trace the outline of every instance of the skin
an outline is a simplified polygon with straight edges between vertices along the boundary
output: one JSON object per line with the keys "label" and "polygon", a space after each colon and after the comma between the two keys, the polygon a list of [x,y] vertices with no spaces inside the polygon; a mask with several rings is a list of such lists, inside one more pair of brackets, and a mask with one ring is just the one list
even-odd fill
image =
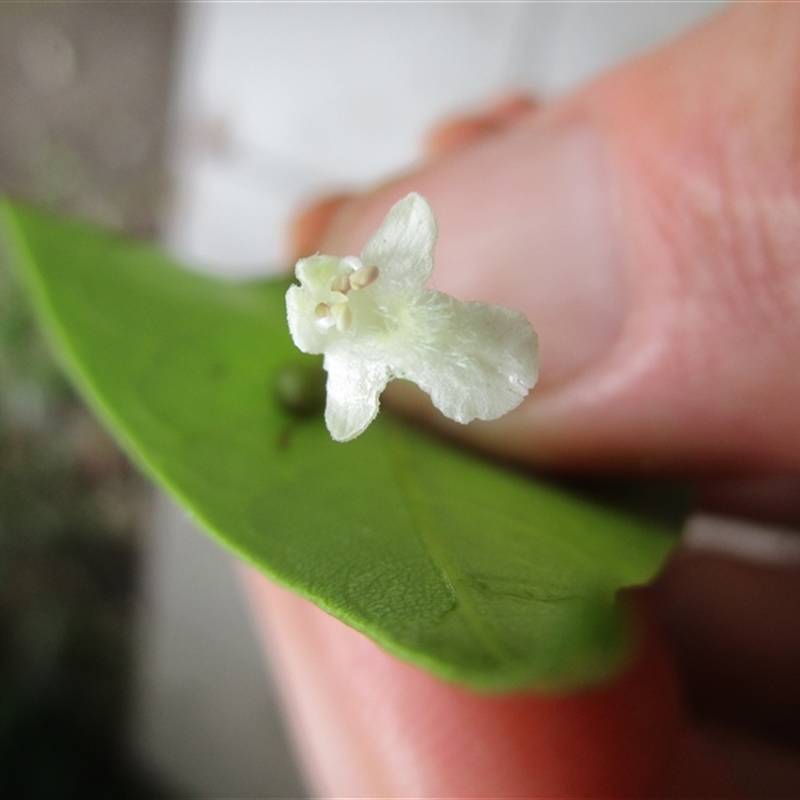
{"label": "skin", "polygon": [[[616,69],[566,97],[540,105],[523,97],[507,97],[485,111],[443,123],[427,139],[427,158],[415,169],[363,194],[329,197],[299,215],[293,231],[296,252],[357,253],[393,202],[413,190],[428,196],[440,224],[434,285],[460,298],[499,302],[525,312],[541,336],[541,383],[519,409],[496,423],[458,427],[440,419],[420,393],[398,386],[385,400],[450,435],[497,456],[558,471],[670,474],[696,480],[701,504],[712,510],[796,528],[800,522],[800,368],[800,5],[738,3],[685,37]],[[752,562],[686,547],[654,585],[629,598],[641,621],[643,646],[630,666],[609,684],[568,695],[480,696],[443,683],[394,658],[317,609],[246,571],[243,576],[284,692],[288,716],[312,787],[319,796],[411,797],[800,796],[800,635],[800,569],[795,561]]]}

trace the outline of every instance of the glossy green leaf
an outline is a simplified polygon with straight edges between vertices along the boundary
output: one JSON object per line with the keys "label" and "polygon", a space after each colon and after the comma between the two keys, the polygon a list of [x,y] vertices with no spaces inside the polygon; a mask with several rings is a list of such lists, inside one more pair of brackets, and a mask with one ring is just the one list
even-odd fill
{"label": "glossy green leaf", "polygon": [[649,581],[673,545],[677,526],[655,523],[531,478],[447,444],[383,413],[364,435],[345,445],[330,440],[321,417],[319,362],[295,351],[285,326],[285,280],[233,283],[182,270],[152,246],[125,241],[89,227],[6,202],[2,211],[11,252],[43,322],[73,379],[130,453],[189,508],[204,527],[248,561],[381,643],[385,648],[444,677],[484,688],[559,687],[600,680],[620,665],[631,651],[630,621],[614,599],[619,588]]}

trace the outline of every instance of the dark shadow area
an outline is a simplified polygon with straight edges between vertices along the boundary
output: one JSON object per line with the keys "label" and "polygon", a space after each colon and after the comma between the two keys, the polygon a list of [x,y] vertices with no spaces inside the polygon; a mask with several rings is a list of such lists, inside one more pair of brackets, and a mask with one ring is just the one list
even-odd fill
{"label": "dark shadow area", "polygon": [[[171,794],[134,763],[128,753],[127,727],[130,713],[136,608],[140,573],[140,531],[149,506],[150,489],[82,405],[59,373],[0,255],[0,798],[56,800],[63,798],[163,798]],[[0,190],[132,234],[153,236],[165,187],[162,148],[176,7],[171,3],[0,3]]]}

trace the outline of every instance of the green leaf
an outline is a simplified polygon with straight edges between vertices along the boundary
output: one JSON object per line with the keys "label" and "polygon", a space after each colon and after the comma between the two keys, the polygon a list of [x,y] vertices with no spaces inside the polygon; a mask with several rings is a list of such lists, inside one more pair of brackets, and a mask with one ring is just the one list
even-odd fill
{"label": "green leaf", "polygon": [[401,422],[384,412],[365,434],[346,445],[332,442],[321,419],[320,361],[297,353],[286,331],[284,300],[286,281],[228,282],[184,270],[151,246],[123,239],[7,201],[2,208],[11,251],[44,325],[75,382],[131,454],[190,509],[201,524],[244,559],[368,635],[392,652],[444,677],[487,689],[570,686],[600,680],[618,668],[631,653],[631,623],[615,596],[619,588],[650,581],[673,546],[678,525],[653,522],[543,482],[454,447]]}

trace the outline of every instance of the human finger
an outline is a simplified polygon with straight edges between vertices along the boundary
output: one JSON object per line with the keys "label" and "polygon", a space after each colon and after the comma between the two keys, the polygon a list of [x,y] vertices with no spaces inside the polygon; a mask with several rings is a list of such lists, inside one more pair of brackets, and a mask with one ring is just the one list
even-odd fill
{"label": "human finger", "polygon": [[353,200],[333,222],[322,247],[332,252],[357,253],[393,202],[413,189],[429,197],[440,222],[434,285],[460,298],[498,302],[525,312],[539,332],[542,378],[526,403],[502,420],[461,427],[441,419],[423,397],[397,387],[391,398],[411,413],[504,457],[556,468],[653,471],[796,470],[800,467],[800,425],[796,424],[796,399],[800,390],[800,209],[800,169],[795,155],[800,138],[795,86],[800,72],[800,7],[793,4],[741,4],[673,44],[610,73],[568,97],[544,107],[496,136],[488,137]]}
{"label": "human finger", "polygon": [[485,110],[448,119],[434,126],[426,135],[423,145],[423,152],[427,158],[434,159],[455,152],[465,146],[476,142],[486,137],[501,133],[514,124],[528,116],[540,105],[532,96],[521,94],[509,94],[498,99]]}
{"label": "human finger", "polygon": [[[245,579],[255,616],[267,642],[300,752],[316,797],[653,797],[673,781],[686,758],[685,735],[670,659],[649,627],[634,661],[617,678],[603,686],[563,695],[528,693],[499,696],[477,694],[442,681],[385,653],[377,645],[302,599],[272,585],[254,571],[246,571]],[[688,766],[694,790],[727,791],[729,787],[719,766],[706,760]]]}
{"label": "human finger", "polygon": [[[464,299],[495,301],[524,311],[540,330],[543,383],[524,406],[499,423],[447,430],[503,456],[563,469],[710,471],[797,471],[799,433],[794,423],[800,336],[794,238],[798,232],[794,152],[798,12],[792,7],[738,6],[696,33],[618,70],[493,137],[481,139],[349,203],[332,221],[324,248],[343,254],[358,251],[393,201],[412,189],[428,196],[439,216],[436,286]],[[271,628],[306,754],[327,791],[373,794],[470,794],[462,778],[479,792],[523,794],[648,795],[656,791],[657,772],[669,787],[668,764],[638,759],[668,732],[685,794],[702,795],[722,791],[713,776],[713,757],[684,732],[672,672],[654,668],[630,696],[639,698],[635,709],[620,702],[621,728],[581,727],[576,750],[552,749],[565,708],[549,717],[538,704],[512,699],[519,727],[496,727],[496,706],[474,704],[377,650],[359,636],[291,599],[287,603],[260,595],[256,613]],[[610,785],[589,756],[608,745],[604,764],[620,779],[644,780],[634,765],[648,763],[646,783]],[[433,424],[443,424],[416,395],[394,399]],[[511,783],[503,783],[508,753],[520,737],[536,746],[512,750]],[[667,699],[666,711],[643,721],[637,710]],[[446,722],[448,749],[429,736]],[[579,695],[577,712],[592,715]],[[409,773],[418,783],[401,783]]]}

